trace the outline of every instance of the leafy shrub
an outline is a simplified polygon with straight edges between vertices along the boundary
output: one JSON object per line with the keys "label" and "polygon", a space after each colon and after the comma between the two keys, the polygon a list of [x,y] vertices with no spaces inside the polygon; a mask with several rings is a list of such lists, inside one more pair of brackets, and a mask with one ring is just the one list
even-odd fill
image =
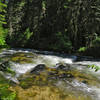
{"label": "leafy shrub", "polygon": [[56,33],[56,34],[55,38],[56,36],[55,43],[51,45],[54,50],[59,50],[68,51],[68,52],[72,50],[72,44],[68,37],[69,36],[64,35],[60,32]]}
{"label": "leafy shrub", "polygon": [[93,46],[96,47],[100,47],[100,37],[97,37],[93,42]]}
{"label": "leafy shrub", "polygon": [[6,71],[8,71],[6,72],[12,74],[12,76],[15,76],[16,72],[15,74],[15,70],[14,72],[11,68],[8,67]]}
{"label": "leafy shrub", "polygon": [[80,47],[78,51],[81,52],[82,52],[86,51],[87,47]]}
{"label": "leafy shrub", "polygon": [[2,37],[0,37],[0,45],[5,45],[6,43],[4,38]]}
{"label": "leafy shrub", "polygon": [[0,47],[7,46],[5,39],[6,39],[6,36],[8,32],[8,30],[3,28],[1,24],[0,26]]}
{"label": "leafy shrub", "polygon": [[15,47],[25,47],[27,43],[31,36],[32,34],[33,36],[33,32],[30,32],[30,29],[28,27],[25,31],[20,34],[19,35],[16,31],[16,34],[12,34],[12,36],[9,36],[8,34],[7,40],[8,38],[7,42],[10,46]]}
{"label": "leafy shrub", "polygon": [[7,8],[7,5],[3,3],[0,1],[0,24],[6,24],[5,17],[6,12],[5,8]]}
{"label": "leafy shrub", "polygon": [[16,96],[16,93],[9,90],[8,91],[9,85],[0,85],[0,100],[15,100]]}
{"label": "leafy shrub", "polygon": [[14,92],[10,90],[9,89],[9,85],[10,87],[9,82],[11,82],[6,79],[0,74],[0,100],[16,100],[16,92]]}

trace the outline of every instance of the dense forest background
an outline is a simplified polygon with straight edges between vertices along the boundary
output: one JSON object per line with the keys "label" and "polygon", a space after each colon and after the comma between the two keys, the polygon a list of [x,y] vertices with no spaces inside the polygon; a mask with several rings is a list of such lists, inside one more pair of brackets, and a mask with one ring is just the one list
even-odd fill
{"label": "dense forest background", "polygon": [[8,0],[0,0],[0,48],[4,47],[31,48],[45,50],[49,50],[62,52],[71,53],[78,53],[84,55],[92,56],[96,57],[100,57],[100,6],[100,1],[98,0]]}

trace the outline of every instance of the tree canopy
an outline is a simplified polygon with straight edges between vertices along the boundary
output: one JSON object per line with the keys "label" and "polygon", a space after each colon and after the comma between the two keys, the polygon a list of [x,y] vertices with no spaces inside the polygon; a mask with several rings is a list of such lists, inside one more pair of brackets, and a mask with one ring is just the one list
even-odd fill
{"label": "tree canopy", "polygon": [[72,52],[73,50],[77,50],[82,47],[90,48],[94,45],[93,41],[97,41],[96,40],[100,35],[99,30],[100,32],[100,1],[98,0],[50,0],[11,0],[7,3],[7,9],[4,9],[6,6],[4,2],[3,3],[1,2],[0,4],[3,6],[0,6],[1,12],[0,14],[2,22],[5,23],[5,12],[6,14],[6,18],[7,26],[9,30],[6,40],[9,45],[13,47],[24,47],[42,49],[65,51]]}

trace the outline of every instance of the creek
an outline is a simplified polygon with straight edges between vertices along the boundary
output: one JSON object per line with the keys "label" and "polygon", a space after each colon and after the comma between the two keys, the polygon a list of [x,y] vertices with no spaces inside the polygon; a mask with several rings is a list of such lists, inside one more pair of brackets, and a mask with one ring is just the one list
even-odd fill
{"label": "creek", "polygon": [[[52,52],[45,51],[41,51],[29,49],[11,49],[9,50],[2,50],[0,53],[0,73],[5,79],[12,81],[8,84],[11,84],[9,89],[17,92],[17,96],[18,100],[100,100],[100,71],[95,72],[95,70],[87,67],[89,65],[93,65],[100,66],[100,59],[95,59],[91,57],[78,56],[63,54]],[[8,68],[11,70],[6,71],[4,70]]]}

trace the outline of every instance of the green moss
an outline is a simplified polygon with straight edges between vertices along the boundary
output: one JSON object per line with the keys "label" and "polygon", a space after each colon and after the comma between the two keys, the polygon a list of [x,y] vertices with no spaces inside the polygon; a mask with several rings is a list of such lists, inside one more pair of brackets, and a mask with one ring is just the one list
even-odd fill
{"label": "green moss", "polygon": [[28,86],[29,85],[25,82],[23,80],[20,84],[21,87],[23,88],[27,88]]}
{"label": "green moss", "polygon": [[23,88],[28,88],[32,86],[33,85],[43,86],[46,85],[53,85],[54,84],[59,80],[55,77],[59,77],[63,74],[67,74],[67,72],[65,71],[56,70],[55,68],[51,68],[45,67],[47,68],[43,71],[37,74],[35,73],[31,73],[33,74],[27,73],[27,74],[20,77],[21,81],[20,79],[20,86]]}
{"label": "green moss", "polygon": [[22,52],[14,54],[11,58],[11,61],[22,64],[29,63],[33,63],[32,58],[34,58],[35,55],[31,53],[23,53]]}
{"label": "green moss", "polygon": [[8,67],[7,69],[7,73],[9,73],[13,75],[11,76],[15,76],[16,72],[15,74],[15,70],[14,72],[11,68]]}

